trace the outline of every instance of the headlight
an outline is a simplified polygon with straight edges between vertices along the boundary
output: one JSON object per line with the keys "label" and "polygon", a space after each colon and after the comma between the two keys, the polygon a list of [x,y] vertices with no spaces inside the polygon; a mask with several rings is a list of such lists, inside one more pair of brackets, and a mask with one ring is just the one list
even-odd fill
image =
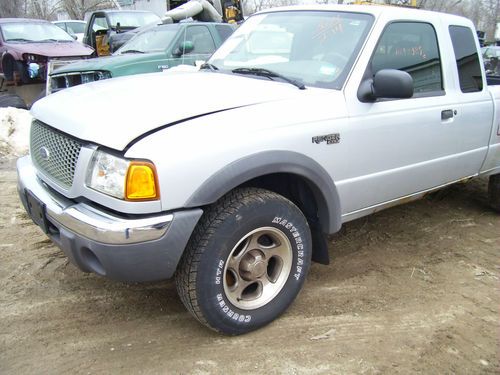
{"label": "headlight", "polygon": [[82,82],[80,83],[87,83],[112,78],[111,73],[108,71],[93,71],[89,72],[84,72],[81,74],[81,78]]}
{"label": "headlight", "polygon": [[159,199],[159,193],[155,166],[151,163],[140,161],[131,161],[100,151],[96,151],[93,157],[87,178],[87,186],[103,193],[120,199],[133,201],[150,200],[154,200]]}
{"label": "headlight", "polygon": [[111,73],[108,71],[96,71],[94,74],[94,80],[97,81],[111,78]]}
{"label": "headlight", "polygon": [[48,59],[46,58],[48,57],[39,55],[29,53],[25,53],[22,55],[24,60],[28,63],[39,62],[44,62]]}

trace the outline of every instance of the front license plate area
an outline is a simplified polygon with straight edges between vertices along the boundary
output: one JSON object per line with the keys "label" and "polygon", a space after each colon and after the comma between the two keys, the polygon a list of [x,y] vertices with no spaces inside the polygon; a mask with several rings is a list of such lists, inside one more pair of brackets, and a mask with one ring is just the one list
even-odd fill
{"label": "front license plate area", "polygon": [[35,224],[39,226],[44,232],[44,233],[48,233],[48,224],[45,212],[45,204],[43,203],[35,196],[28,190],[26,190],[26,196],[28,208],[30,216]]}

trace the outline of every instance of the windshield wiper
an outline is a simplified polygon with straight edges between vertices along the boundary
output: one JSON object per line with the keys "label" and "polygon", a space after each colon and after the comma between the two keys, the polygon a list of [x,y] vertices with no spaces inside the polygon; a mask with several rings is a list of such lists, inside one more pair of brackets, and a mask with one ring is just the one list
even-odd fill
{"label": "windshield wiper", "polygon": [[267,69],[261,68],[237,68],[232,70],[233,73],[242,74],[254,75],[258,76],[267,77],[271,79],[275,78],[279,78],[286,82],[287,82],[297,87],[302,90],[306,89],[304,84],[296,80],[289,78],[278,73]]}
{"label": "windshield wiper", "polygon": [[206,62],[202,64],[199,69],[201,70],[208,69],[212,71],[216,71],[220,69],[219,68],[211,63]]}
{"label": "windshield wiper", "polygon": [[17,42],[15,41],[24,42],[33,42],[33,40],[22,38],[10,38],[12,39],[7,39],[6,42],[14,41]]}
{"label": "windshield wiper", "polygon": [[122,51],[119,53],[123,54],[132,53],[139,53],[143,54],[146,52],[138,50],[131,49],[129,50]]}

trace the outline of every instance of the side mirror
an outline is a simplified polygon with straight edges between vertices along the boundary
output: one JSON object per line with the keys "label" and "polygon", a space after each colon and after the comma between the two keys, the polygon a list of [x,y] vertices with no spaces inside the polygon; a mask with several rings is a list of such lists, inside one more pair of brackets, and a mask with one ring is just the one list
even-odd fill
{"label": "side mirror", "polygon": [[369,79],[362,82],[358,91],[358,97],[361,102],[373,102],[380,98],[395,99],[402,99],[411,98],[414,92],[413,79],[407,72],[393,69],[383,69],[376,73],[373,79]]}
{"label": "side mirror", "polygon": [[185,54],[192,52],[194,49],[194,43],[191,41],[183,41],[185,42],[181,42],[175,50],[173,54],[175,57],[179,57]]}
{"label": "side mirror", "polygon": [[77,40],[77,35],[73,33],[70,33],[70,36],[75,40]]}

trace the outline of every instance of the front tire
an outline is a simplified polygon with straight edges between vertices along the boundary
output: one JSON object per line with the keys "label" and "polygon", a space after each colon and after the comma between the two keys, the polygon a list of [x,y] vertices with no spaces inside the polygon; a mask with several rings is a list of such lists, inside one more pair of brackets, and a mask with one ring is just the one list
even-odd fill
{"label": "front tire", "polygon": [[497,175],[491,175],[489,178],[488,190],[489,202],[490,206],[496,211],[500,213],[500,174],[495,174]]}
{"label": "front tire", "polygon": [[207,210],[197,226],[184,254],[176,274],[176,283],[178,292],[184,304],[193,316],[210,328],[223,333],[233,335],[246,333],[264,326],[282,314],[293,301],[301,289],[311,262],[312,245],[309,227],[303,213],[291,202],[278,194],[262,189],[246,188],[236,190],[228,194]]}

